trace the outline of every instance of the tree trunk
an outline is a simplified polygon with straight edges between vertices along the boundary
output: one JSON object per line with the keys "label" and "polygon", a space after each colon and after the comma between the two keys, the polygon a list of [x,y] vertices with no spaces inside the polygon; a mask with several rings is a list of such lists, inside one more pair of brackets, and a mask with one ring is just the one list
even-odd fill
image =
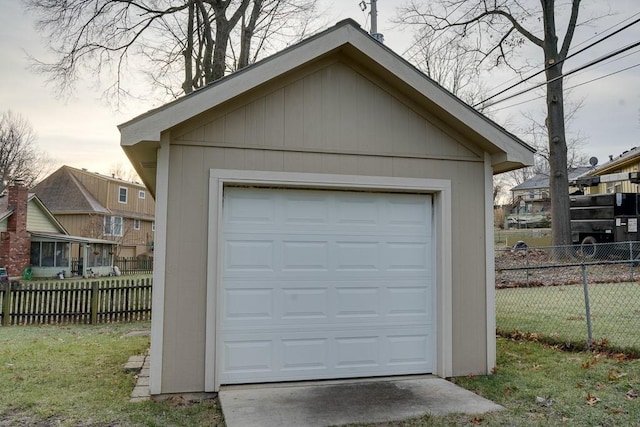
{"label": "tree trunk", "polygon": [[545,59],[547,86],[546,96],[547,110],[547,124],[549,140],[549,159],[550,173],[549,180],[551,201],[552,237],[553,245],[571,245],[571,234],[569,210],[569,193],[567,163],[567,148],[565,130],[562,71],[562,58],[558,51],[558,41],[555,27],[554,0],[543,0],[544,26],[545,37],[543,47]]}
{"label": "tree trunk", "polygon": [[226,68],[226,53],[229,40],[229,35],[230,29],[227,22],[217,21],[216,24],[216,38],[213,53],[213,57],[211,78],[207,80],[207,84],[224,76]]}
{"label": "tree trunk", "polygon": [[193,1],[189,1],[188,16],[186,43],[185,49],[183,53],[184,54],[185,74],[185,78],[182,87],[186,95],[192,92],[194,86],[193,77],[193,68],[194,24],[194,6]]}
{"label": "tree trunk", "polygon": [[262,0],[254,0],[252,9],[248,23],[245,23],[243,17],[243,23],[241,31],[240,51],[237,69],[241,69],[249,65],[250,52],[251,46],[251,40],[255,31],[256,24],[262,10]]}

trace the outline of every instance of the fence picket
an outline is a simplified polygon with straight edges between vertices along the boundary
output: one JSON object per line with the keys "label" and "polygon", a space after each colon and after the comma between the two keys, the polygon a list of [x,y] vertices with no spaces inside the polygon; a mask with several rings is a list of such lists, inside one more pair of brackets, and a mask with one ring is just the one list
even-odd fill
{"label": "fence picket", "polygon": [[152,281],[150,277],[134,278],[113,278],[95,279],[91,281],[52,281],[23,283],[14,290],[9,286],[0,287],[0,317],[2,326],[11,325],[97,323],[120,321],[149,320],[151,315],[151,303]]}

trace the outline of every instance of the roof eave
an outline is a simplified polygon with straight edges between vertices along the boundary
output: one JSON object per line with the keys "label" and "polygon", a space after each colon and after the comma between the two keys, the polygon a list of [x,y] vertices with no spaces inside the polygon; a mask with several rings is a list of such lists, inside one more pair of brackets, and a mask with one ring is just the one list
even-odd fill
{"label": "roof eave", "polygon": [[472,108],[444,89],[387,47],[380,44],[365,32],[352,19],[339,22],[333,27],[283,51],[242,70],[236,72],[177,100],[139,116],[119,126],[122,147],[146,186],[155,195],[156,152],[163,132],[193,117],[309,63],[338,51],[364,61],[378,72],[394,79],[396,83],[420,96],[422,102],[438,116],[456,124],[456,128],[491,155],[494,174],[532,165],[534,149]]}

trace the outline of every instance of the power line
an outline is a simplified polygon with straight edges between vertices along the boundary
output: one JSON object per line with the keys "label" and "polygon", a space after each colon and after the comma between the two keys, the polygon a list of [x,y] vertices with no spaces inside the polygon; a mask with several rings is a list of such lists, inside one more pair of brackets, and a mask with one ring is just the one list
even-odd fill
{"label": "power line", "polygon": [[[558,65],[563,63],[567,60],[591,48],[637,23],[640,22],[640,18],[639,18],[630,23],[610,34],[569,55],[556,63],[550,65],[522,80],[508,87],[493,95],[492,95],[473,105],[474,108],[520,85],[528,81],[542,73]],[[534,86],[536,88],[544,84],[544,83]],[[637,16],[640,12],[636,14]]]}
{"label": "power line", "polygon": [[[547,84],[551,83],[597,64],[622,53],[634,48],[640,46],[640,42],[637,42],[617,50],[587,63],[579,67],[559,76],[547,81],[545,81],[532,87],[528,88],[514,94],[498,100],[490,104],[486,105],[488,107],[523,94]],[[473,107],[475,107],[482,103],[482,102],[474,105]]]}
{"label": "power line", "polygon": [[[593,79],[570,86],[565,90],[570,90],[579,87],[620,73],[640,66],[640,62],[639,64],[632,65],[605,75],[597,77]],[[542,95],[523,101],[503,107],[491,110],[492,112],[496,112],[511,108],[540,99],[545,97],[547,95]]]}
{"label": "power line", "polygon": [[[604,34],[610,30],[632,19],[640,14],[640,12],[636,12],[636,13],[627,18],[626,18],[619,22],[615,24],[610,26],[602,31],[599,35],[595,35],[579,43],[571,48],[574,49],[579,47],[602,34]],[[507,80],[488,90],[490,92],[496,90],[514,80],[518,79],[518,76],[515,76]]]}

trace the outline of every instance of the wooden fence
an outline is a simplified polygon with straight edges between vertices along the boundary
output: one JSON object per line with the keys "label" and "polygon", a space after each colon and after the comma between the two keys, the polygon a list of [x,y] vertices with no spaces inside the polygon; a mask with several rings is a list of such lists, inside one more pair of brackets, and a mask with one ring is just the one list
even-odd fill
{"label": "wooden fence", "polygon": [[151,316],[152,277],[148,276],[91,279],[85,280],[69,280],[34,282],[24,282],[12,285],[5,284],[0,287],[0,317],[2,325],[59,324],[93,324],[126,321],[149,320]]}
{"label": "wooden fence", "polygon": [[128,258],[124,257],[114,258],[114,266],[118,266],[118,267],[122,274],[130,275],[131,274],[153,274],[153,258],[140,258],[132,257]]}

